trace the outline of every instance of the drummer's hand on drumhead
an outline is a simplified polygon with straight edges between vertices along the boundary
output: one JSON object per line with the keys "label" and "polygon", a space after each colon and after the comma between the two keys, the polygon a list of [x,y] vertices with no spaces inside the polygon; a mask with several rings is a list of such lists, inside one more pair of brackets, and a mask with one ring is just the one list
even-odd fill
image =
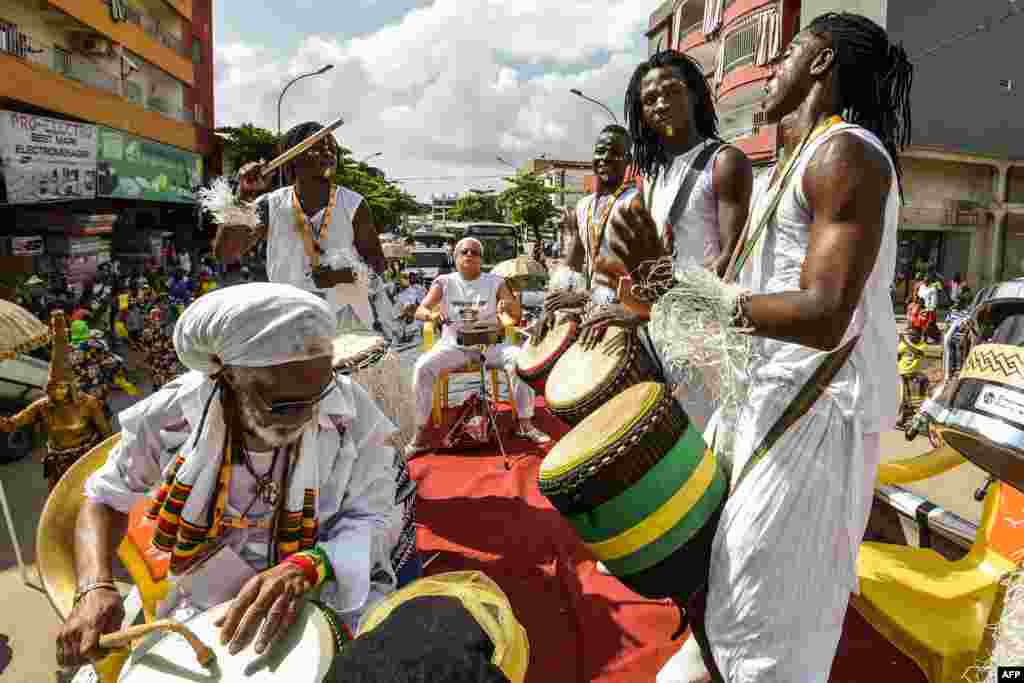
{"label": "drummer's hand on drumhead", "polygon": [[56,650],[58,666],[67,668],[76,667],[102,659],[108,655],[109,650],[99,648],[99,640],[102,635],[115,632],[121,628],[124,617],[124,611],[121,596],[116,590],[103,588],[92,590],[84,595],[58,633]]}
{"label": "drummer's hand on drumhead", "polygon": [[301,598],[311,587],[302,570],[292,564],[282,563],[251,578],[242,589],[227,611],[213,623],[221,629],[221,645],[227,645],[229,654],[234,655],[246,648],[260,632],[255,647],[256,654],[262,654],[273,641],[288,631],[297,616],[301,603]]}
{"label": "drummer's hand on drumhead", "polygon": [[590,318],[584,321],[580,328],[579,338],[583,347],[588,350],[595,348],[604,338],[606,332],[609,327],[618,327],[634,329],[644,324],[646,320],[641,316],[631,311],[621,304],[605,304],[598,308]]}
{"label": "drummer's hand on drumhead", "polygon": [[566,290],[559,290],[547,294],[544,299],[543,308],[545,314],[550,314],[565,308],[572,308],[581,307],[585,304],[589,297],[586,292],[582,292]]}

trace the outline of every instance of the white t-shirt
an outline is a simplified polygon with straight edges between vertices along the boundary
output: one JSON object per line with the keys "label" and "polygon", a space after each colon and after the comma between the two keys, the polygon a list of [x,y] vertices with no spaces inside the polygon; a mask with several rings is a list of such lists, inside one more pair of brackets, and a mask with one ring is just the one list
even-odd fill
{"label": "white t-shirt", "polygon": [[918,287],[917,296],[921,298],[927,311],[935,311],[938,306],[939,287],[934,284],[923,284]]}
{"label": "white t-shirt", "polygon": [[452,323],[444,327],[441,341],[446,344],[457,345],[457,331],[462,328],[461,313],[464,309],[473,308],[477,310],[477,324],[497,325],[497,304],[498,292],[504,282],[502,277],[489,273],[482,272],[479,277],[473,280],[466,280],[457,271],[437,277],[434,281],[442,287],[441,311]]}

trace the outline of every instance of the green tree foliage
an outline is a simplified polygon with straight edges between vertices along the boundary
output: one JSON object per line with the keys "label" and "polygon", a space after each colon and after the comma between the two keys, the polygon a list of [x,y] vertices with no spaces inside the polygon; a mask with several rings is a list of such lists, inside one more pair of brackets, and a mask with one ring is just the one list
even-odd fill
{"label": "green tree foliage", "polygon": [[[361,163],[356,163],[351,157],[351,150],[340,146],[339,168],[335,178],[336,182],[364,196],[370,208],[377,226],[382,232],[394,229],[401,221],[403,215],[422,212],[423,208],[413,197],[397,184],[387,180],[380,170]],[[240,126],[220,128],[216,131],[225,135],[225,156],[231,159],[236,170],[247,163],[260,160],[269,161],[280,153],[277,135],[270,131],[247,123]]]}
{"label": "green tree foliage", "polygon": [[226,137],[224,141],[224,155],[229,158],[236,169],[248,163],[261,160],[269,161],[278,155],[278,138],[274,132],[255,126],[250,122],[237,127],[223,127],[215,130]]}
{"label": "green tree foliage", "polygon": [[469,193],[459,198],[454,206],[448,213],[449,218],[456,221],[499,221],[503,219],[502,211],[498,204],[498,196],[490,192],[471,190]]}
{"label": "green tree foliage", "polygon": [[541,230],[551,218],[556,217],[559,213],[550,196],[559,190],[546,186],[543,178],[521,171],[514,177],[505,179],[512,185],[498,196],[499,205],[510,208],[514,222],[524,225],[531,230],[534,242],[539,244],[541,240]]}

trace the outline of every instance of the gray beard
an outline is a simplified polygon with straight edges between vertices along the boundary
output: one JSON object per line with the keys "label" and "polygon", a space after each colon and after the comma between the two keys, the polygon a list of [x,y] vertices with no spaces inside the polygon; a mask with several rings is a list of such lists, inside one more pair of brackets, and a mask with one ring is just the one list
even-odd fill
{"label": "gray beard", "polygon": [[274,448],[280,448],[295,443],[309,425],[309,421],[296,427],[287,428],[267,427],[259,424],[259,413],[245,397],[239,399],[241,420],[245,430]]}

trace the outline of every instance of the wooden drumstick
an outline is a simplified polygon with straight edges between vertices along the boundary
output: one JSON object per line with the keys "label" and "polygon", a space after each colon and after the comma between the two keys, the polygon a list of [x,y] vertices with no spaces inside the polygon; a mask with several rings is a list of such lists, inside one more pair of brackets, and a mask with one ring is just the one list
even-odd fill
{"label": "wooden drumstick", "polygon": [[132,627],[119,631],[101,636],[99,642],[100,647],[106,649],[115,649],[129,644],[156,631],[172,631],[182,636],[190,644],[200,665],[208,668],[215,662],[216,654],[185,626],[171,619],[164,619]]}
{"label": "wooden drumstick", "polygon": [[287,150],[267,164],[264,167],[261,171],[261,176],[265,177],[269,175],[279,167],[306,151],[335,130],[341,126],[345,122],[340,116],[337,120],[313,134],[298,144]]}

